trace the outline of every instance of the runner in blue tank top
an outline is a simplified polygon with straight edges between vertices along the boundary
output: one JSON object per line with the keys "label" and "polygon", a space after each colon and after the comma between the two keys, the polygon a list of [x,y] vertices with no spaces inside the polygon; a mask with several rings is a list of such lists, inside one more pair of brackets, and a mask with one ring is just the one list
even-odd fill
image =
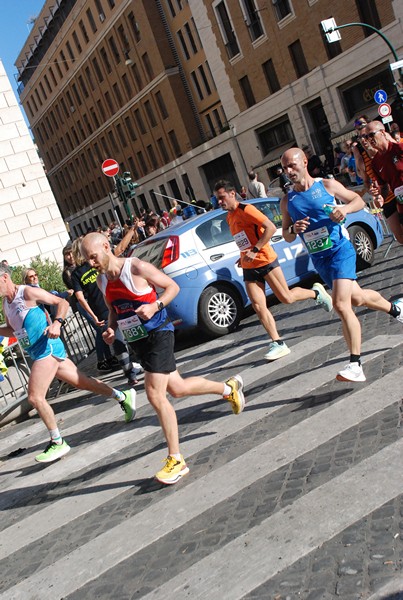
{"label": "runner in blue tank top", "polygon": [[[356,280],[356,257],[354,249],[342,224],[347,214],[359,211],[366,205],[361,197],[353,191],[347,189],[334,179],[316,180],[309,175],[307,168],[308,159],[300,148],[291,148],[282,155],[282,165],[285,173],[293,183],[293,189],[280,201],[283,220],[283,236],[287,242],[293,242],[299,234],[312,258],[314,266],[322,278],[332,290],[333,305],[342,322],[344,335],[350,352],[350,362],[345,368],[339,371],[336,378],[341,381],[362,382],[366,380],[361,364],[360,356],[361,348],[361,328],[352,306],[365,306],[371,309],[385,312],[403,323],[403,297],[392,304],[374,290],[360,288]],[[332,211],[327,216],[326,205],[332,205]],[[335,197],[345,204],[336,204]]]}

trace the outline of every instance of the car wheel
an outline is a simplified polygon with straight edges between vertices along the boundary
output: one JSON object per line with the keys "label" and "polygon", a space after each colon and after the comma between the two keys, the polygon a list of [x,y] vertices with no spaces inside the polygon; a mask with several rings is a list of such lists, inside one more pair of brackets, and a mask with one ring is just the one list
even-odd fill
{"label": "car wheel", "polygon": [[232,287],[219,284],[207,287],[201,294],[199,302],[199,326],[208,334],[214,336],[222,336],[234,330],[238,325],[240,321],[243,308],[239,294]]}
{"label": "car wheel", "polygon": [[372,238],[365,229],[357,225],[353,225],[348,228],[349,235],[357,255],[356,262],[357,272],[371,266],[374,260],[374,246]]}

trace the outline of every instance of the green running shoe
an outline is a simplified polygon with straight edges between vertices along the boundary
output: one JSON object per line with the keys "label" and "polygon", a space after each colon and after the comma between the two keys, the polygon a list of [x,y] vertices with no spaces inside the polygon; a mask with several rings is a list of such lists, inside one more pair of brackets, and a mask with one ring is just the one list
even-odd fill
{"label": "green running shoe", "polygon": [[35,461],[42,463],[49,463],[59,459],[68,453],[71,449],[69,445],[63,440],[62,444],[57,444],[51,440],[43,452],[35,457]]}
{"label": "green running shoe", "polygon": [[134,420],[136,415],[136,393],[135,389],[131,388],[131,389],[124,391],[125,399],[120,402],[119,403],[121,407],[125,414],[125,422],[128,423]]}

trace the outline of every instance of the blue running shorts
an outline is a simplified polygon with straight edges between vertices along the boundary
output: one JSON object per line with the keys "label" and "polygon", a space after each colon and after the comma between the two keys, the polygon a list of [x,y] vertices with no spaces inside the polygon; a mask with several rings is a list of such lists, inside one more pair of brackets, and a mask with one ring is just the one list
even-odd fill
{"label": "blue running shorts", "polygon": [[335,249],[331,248],[325,256],[318,257],[311,255],[312,260],[315,267],[324,282],[331,288],[333,287],[333,281],[337,279],[346,279],[357,280],[356,269],[356,254],[353,246],[349,240],[344,238],[340,241]]}

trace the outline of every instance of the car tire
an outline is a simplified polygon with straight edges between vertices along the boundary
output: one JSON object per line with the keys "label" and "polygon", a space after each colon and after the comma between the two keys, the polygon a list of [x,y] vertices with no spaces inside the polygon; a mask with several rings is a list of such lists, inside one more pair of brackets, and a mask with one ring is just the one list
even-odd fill
{"label": "car tire", "polygon": [[198,323],[200,328],[209,335],[214,337],[223,336],[236,329],[240,321],[243,310],[243,306],[238,292],[233,287],[220,284],[216,284],[206,288],[201,294],[199,302],[199,316]]}
{"label": "car tire", "polygon": [[365,229],[358,225],[353,225],[348,228],[351,242],[353,245],[357,255],[356,264],[357,271],[360,271],[371,266],[375,258],[373,241],[369,233]]}

